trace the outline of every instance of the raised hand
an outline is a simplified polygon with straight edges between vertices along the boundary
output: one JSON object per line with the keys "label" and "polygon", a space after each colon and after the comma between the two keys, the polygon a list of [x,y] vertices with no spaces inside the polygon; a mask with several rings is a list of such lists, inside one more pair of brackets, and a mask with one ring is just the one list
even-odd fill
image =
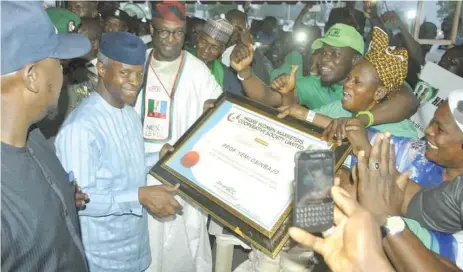
{"label": "raised hand", "polygon": [[331,192],[336,206],[334,213],[334,219],[336,226],[332,234],[326,238],[321,238],[294,227],[290,228],[289,233],[292,238],[304,246],[309,247],[323,256],[328,265],[333,272],[342,271],[393,271],[392,267],[388,264],[387,258],[383,252],[379,225],[376,221],[375,218],[344,190],[340,187],[334,186]]}
{"label": "raised hand", "polygon": [[231,66],[235,71],[239,73],[250,67],[254,57],[254,49],[252,45],[237,44],[233,50],[231,55],[230,58]]}
{"label": "raised hand", "polygon": [[403,25],[403,24],[400,18],[396,12],[394,11],[386,11],[382,16],[383,21],[391,23],[394,27],[398,28]]}
{"label": "raised hand", "polygon": [[358,199],[361,205],[375,215],[380,224],[384,223],[387,217],[401,214],[405,193],[405,189],[408,182],[409,173],[400,174],[397,170],[395,164],[395,157],[394,146],[390,139],[390,133],[386,133],[377,135],[368,162],[363,151],[359,151],[356,180],[358,178]]}
{"label": "raised hand", "polygon": [[235,46],[230,57],[231,66],[235,71],[239,73],[245,70],[249,70],[250,74],[250,67],[254,57],[254,50],[252,37],[249,31],[242,31],[240,34],[240,42],[237,44]]}
{"label": "raised hand", "polygon": [[286,94],[293,91],[295,89],[296,81],[296,73],[298,69],[298,66],[294,65],[293,64],[290,74],[282,74],[272,81],[271,85],[271,89],[275,91],[279,92],[283,94]]}

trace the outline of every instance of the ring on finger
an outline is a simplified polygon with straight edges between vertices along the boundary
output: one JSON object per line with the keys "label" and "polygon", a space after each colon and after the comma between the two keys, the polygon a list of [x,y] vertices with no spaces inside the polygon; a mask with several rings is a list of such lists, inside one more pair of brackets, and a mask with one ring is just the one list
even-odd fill
{"label": "ring on finger", "polygon": [[369,163],[368,168],[374,170],[378,170],[380,166],[379,162],[374,162],[376,163]]}

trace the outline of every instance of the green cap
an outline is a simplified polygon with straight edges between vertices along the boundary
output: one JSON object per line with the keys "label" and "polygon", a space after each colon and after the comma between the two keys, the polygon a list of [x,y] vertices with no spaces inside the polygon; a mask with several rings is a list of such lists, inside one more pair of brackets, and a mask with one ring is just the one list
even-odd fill
{"label": "green cap", "polygon": [[69,33],[77,29],[81,22],[79,16],[68,10],[63,8],[47,8],[46,11],[51,20],[58,31],[58,33]]}
{"label": "green cap", "polygon": [[362,55],[364,54],[364,42],[363,38],[359,32],[353,27],[345,24],[334,24],[327,32],[323,37],[316,40],[312,45],[312,51],[316,50],[320,48],[325,44],[330,45],[334,47],[349,47],[356,51]]}

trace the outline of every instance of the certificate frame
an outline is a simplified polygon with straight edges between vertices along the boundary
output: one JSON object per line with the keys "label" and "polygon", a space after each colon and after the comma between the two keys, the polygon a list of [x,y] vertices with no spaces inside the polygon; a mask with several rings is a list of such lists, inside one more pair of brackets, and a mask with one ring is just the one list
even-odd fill
{"label": "certificate frame", "polygon": [[[301,121],[289,116],[283,119],[277,117],[279,112],[275,109],[256,102],[245,97],[230,93],[224,92],[214,103],[214,107],[208,109],[201,116],[174,145],[174,151],[169,153],[159,160],[157,164],[152,167],[150,174],[163,183],[173,185],[180,183],[179,194],[189,200],[203,209],[217,221],[235,233],[245,242],[254,246],[266,254],[272,257],[276,256],[289,238],[288,229],[291,224],[291,219],[292,203],[289,204],[270,230],[267,230],[251,220],[236,209],[213,195],[202,188],[197,184],[168,166],[169,161],[198,131],[203,125],[207,121],[213,116],[223,103],[228,102],[240,106],[261,116],[266,117],[283,125],[304,134],[318,138],[320,138],[323,129],[307,122]],[[336,160],[335,169],[339,168],[351,151],[351,145],[345,140],[341,146],[337,146],[333,144],[331,148],[335,153]]]}

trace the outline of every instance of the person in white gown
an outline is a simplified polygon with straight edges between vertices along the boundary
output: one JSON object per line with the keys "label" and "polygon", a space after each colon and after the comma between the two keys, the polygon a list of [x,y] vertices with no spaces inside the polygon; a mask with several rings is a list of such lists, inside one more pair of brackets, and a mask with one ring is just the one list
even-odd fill
{"label": "person in white gown", "polygon": [[[153,49],[147,51],[146,76],[146,83],[140,92],[135,107],[143,123],[143,133],[145,144],[146,161],[147,167],[151,167],[159,160],[159,153],[165,144],[173,145],[202,114],[204,104],[207,100],[216,98],[221,94],[222,90],[205,64],[190,53],[182,50],[186,28],[186,10],[184,4],[168,1],[152,5],[152,18],[151,31],[153,43]],[[149,217],[148,223],[152,263],[147,271],[164,272],[203,272],[212,271],[212,261],[211,250],[206,226],[207,220],[207,215],[192,203],[184,200],[177,196],[178,200],[183,207],[182,213],[163,221],[155,217]],[[147,180],[148,186],[161,183],[149,174]]]}

